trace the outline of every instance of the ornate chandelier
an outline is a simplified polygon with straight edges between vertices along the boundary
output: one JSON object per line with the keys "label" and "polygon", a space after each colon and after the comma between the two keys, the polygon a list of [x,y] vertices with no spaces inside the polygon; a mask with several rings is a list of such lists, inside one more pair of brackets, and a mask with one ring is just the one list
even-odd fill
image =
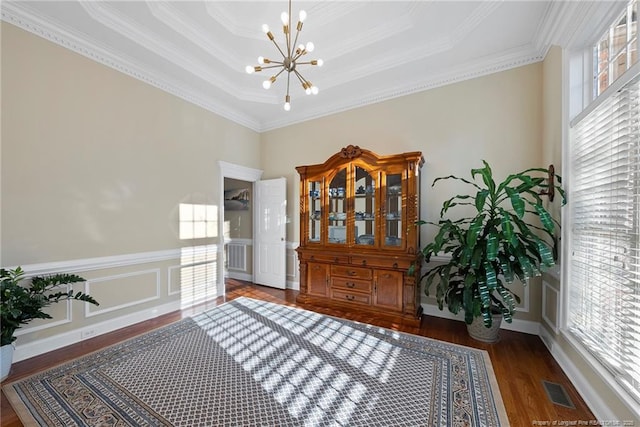
{"label": "ornate chandelier", "polygon": [[291,75],[292,73],[299,81],[307,94],[318,94],[318,88],[300,74],[297,67],[303,65],[322,66],[323,62],[321,59],[299,62],[300,58],[314,50],[314,44],[310,42],[296,46],[304,21],[307,15],[303,9],[299,13],[299,19],[297,23],[295,37],[292,44],[291,39],[291,0],[289,0],[289,7],[288,12],[282,12],[281,17],[286,44],[286,48],[282,49],[275,40],[273,35],[266,23],[262,27],[263,31],[274,44],[282,56],[282,61],[276,61],[260,56],[257,62],[261,65],[255,66],[248,65],[245,70],[250,74],[272,68],[281,68],[278,72],[263,82],[263,87],[268,90],[276,80],[283,72],[287,71],[287,86],[284,107],[285,111],[289,111],[291,107],[289,94]]}

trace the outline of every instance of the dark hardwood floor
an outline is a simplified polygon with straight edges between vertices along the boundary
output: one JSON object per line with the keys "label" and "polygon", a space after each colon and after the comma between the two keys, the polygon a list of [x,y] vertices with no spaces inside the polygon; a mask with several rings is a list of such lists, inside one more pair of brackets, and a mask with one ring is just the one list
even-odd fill
{"label": "dark hardwood floor", "polygon": [[[302,306],[295,303],[297,291],[273,289],[230,279],[227,283],[227,295],[203,306],[168,314],[13,364],[10,376],[2,384],[17,380],[78,357],[167,324],[235,298],[242,296],[284,304],[295,305],[321,313],[377,325],[383,327],[486,350],[490,356],[510,422],[512,426],[531,426],[536,421],[592,421],[594,417],[559,366],[550,354],[538,336],[501,330],[501,341],[494,344],[481,343],[468,337],[464,323],[425,315],[419,327],[412,327],[373,317],[367,314],[353,311],[348,313],[336,310]],[[576,408],[571,409],[551,403],[548,399],[542,384],[542,380],[563,384]],[[1,411],[1,426],[23,426],[2,392]]]}

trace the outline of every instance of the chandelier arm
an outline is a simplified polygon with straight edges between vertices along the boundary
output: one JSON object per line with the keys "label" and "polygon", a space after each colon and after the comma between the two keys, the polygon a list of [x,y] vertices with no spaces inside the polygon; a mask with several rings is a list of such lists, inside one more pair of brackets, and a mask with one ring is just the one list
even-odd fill
{"label": "chandelier arm", "polygon": [[281,63],[275,63],[279,65],[277,65],[265,66],[267,67],[263,66],[260,68],[263,70],[273,68],[281,67],[284,65]]}
{"label": "chandelier arm", "polygon": [[[273,40],[275,39],[271,40],[283,57],[283,59],[286,59],[287,57],[275,40]],[[271,61],[274,62],[276,61]]]}
{"label": "chandelier arm", "polygon": [[295,61],[299,58],[307,53],[307,51],[305,50],[303,50],[295,56],[292,60]]}
{"label": "chandelier arm", "polygon": [[291,58],[292,48],[290,43],[291,31],[291,0],[289,0],[288,7],[288,33],[286,34],[287,48],[288,57]]}
{"label": "chandelier arm", "polygon": [[294,42],[292,46],[293,46],[292,52],[293,51],[295,50],[295,47],[297,43],[299,35],[301,31],[302,30],[298,29],[296,30],[296,34]]}
{"label": "chandelier arm", "polygon": [[274,77],[276,78],[285,71],[285,70],[284,66]]}
{"label": "chandelier arm", "polygon": [[[286,96],[289,97],[290,80],[290,75],[291,75],[290,71],[287,75],[287,85]],[[295,70],[294,71],[295,73]]]}
{"label": "chandelier arm", "polygon": [[308,83],[308,81],[296,70],[294,70],[294,72],[296,76],[299,80],[301,84]]}

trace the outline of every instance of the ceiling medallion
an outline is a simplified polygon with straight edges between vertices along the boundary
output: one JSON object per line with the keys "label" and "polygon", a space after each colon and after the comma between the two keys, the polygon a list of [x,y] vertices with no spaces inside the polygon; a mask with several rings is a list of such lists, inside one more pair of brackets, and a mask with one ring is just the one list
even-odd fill
{"label": "ceiling medallion", "polygon": [[255,66],[248,65],[245,70],[250,74],[271,68],[280,69],[278,72],[263,82],[263,87],[268,90],[276,80],[283,72],[287,71],[287,86],[284,107],[285,111],[289,111],[291,107],[289,91],[290,87],[290,79],[292,73],[300,82],[307,95],[318,93],[318,88],[300,74],[297,68],[302,65],[322,66],[323,61],[320,59],[303,62],[299,61],[303,56],[314,50],[314,44],[310,42],[296,46],[304,21],[307,15],[303,9],[299,13],[299,19],[297,23],[295,37],[292,43],[291,36],[291,0],[289,0],[289,7],[288,12],[281,13],[281,18],[286,45],[284,49],[279,46],[266,23],[261,27],[267,36],[274,44],[277,49],[282,56],[282,61],[276,61],[260,56],[257,62],[261,65]]}

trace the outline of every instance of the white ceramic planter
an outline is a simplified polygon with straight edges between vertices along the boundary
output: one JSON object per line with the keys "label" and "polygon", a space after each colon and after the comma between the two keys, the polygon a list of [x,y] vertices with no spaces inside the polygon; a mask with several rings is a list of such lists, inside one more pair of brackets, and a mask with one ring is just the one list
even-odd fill
{"label": "white ceramic planter", "polygon": [[4,346],[0,347],[0,381],[4,380],[8,377],[11,367],[13,359],[14,349],[13,344],[9,344]]}
{"label": "white ceramic planter", "polygon": [[499,341],[499,332],[502,319],[502,314],[497,314],[493,315],[492,324],[490,328],[485,327],[482,317],[475,318],[472,324],[467,324],[467,329],[469,334],[472,338],[482,342],[493,343]]}

